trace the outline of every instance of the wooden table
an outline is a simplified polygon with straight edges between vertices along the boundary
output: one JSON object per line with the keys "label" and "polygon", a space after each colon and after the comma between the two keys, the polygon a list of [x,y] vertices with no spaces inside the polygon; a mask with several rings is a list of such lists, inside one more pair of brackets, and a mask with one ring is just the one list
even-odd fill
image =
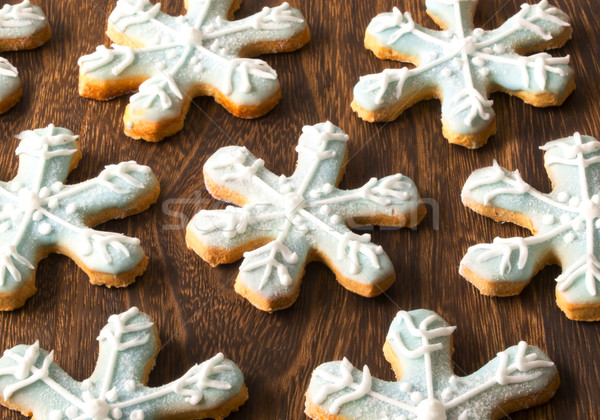
{"label": "wooden table", "polygon": [[[24,97],[14,109],[0,118],[0,178],[8,181],[17,171],[15,133],[53,123],[79,133],[84,158],[69,180],[73,184],[97,175],[105,165],[131,159],[153,167],[163,187],[158,203],[141,215],[107,223],[100,228],[139,237],[150,259],[148,270],[133,286],[118,290],[90,285],[85,274],[66,258],[52,255],[40,264],[37,274],[39,291],[22,309],[0,314],[0,350],[39,339],[44,349],[55,349],[55,360],[79,381],[91,375],[97,356],[97,335],[109,316],[135,305],[155,318],[164,345],[149,383],[156,385],[178,378],[192,365],[222,351],[243,369],[251,398],[231,419],[303,419],[304,395],[313,369],[323,362],[348,357],[357,367],[368,363],[374,376],[392,381],[393,374],[381,351],[390,322],[399,309],[432,308],[458,328],[454,336],[456,371],[458,375],[473,372],[505,348],[523,339],[545,350],[558,365],[562,384],[554,399],[547,405],[512,415],[513,419],[594,419],[600,417],[598,390],[600,386],[600,323],[570,322],[555,305],[554,279],[559,273],[557,266],[543,270],[519,297],[486,298],[458,275],[458,264],[469,246],[499,236],[529,235],[524,229],[501,225],[464,208],[460,200],[461,187],[472,170],[491,164],[493,158],[509,169],[519,169],[526,181],[545,192],[550,189],[538,145],[577,131],[600,137],[600,63],[600,18],[595,0],[552,0],[574,19],[574,39],[554,55],[571,54],[578,89],[560,109],[537,109],[502,94],[494,95],[499,133],[477,152],[447,144],[441,133],[439,101],[417,104],[396,121],[385,125],[362,122],[351,110],[352,89],[359,76],[400,65],[376,59],[361,43],[370,18],[397,5],[411,12],[416,21],[436,28],[425,13],[424,1],[292,0],[306,15],[314,39],[299,52],[265,57],[279,73],[284,97],[276,109],[263,118],[248,121],[233,117],[211,99],[197,98],[180,133],[158,144],[130,140],[122,133],[122,114],[129,98],[101,102],[79,98],[77,57],[108,41],[103,33],[115,0],[33,0],[47,11],[53,31],[52,42],[35,51],[2,54],[19,68],[24,84]],[[309,265],[298,301],[291,308],[271,315],[257,310],[232,290],[239,264],[212,269],[184,245],[184,226],[197,209],[221,207],[204,190],[202,163],[219,147],[235,144],[246,146],[275,173],[291,174],[296,164],[294,148],[303,125],[330,120],[350,134],[348,169],[342,187],[357,188],[370,178],[401,172],[414,179],[422,195],[436,204],[416,230],[373,230],[373,240],[385,248],[395,264],[398,279],[386,294],[371,300],[357,296],[339,286],[331,272],[319,263]],[[519,10],[520,0],[482,0],[475,22],[492,29]],[[275,0],[246,0],[237,16],[244,16],[279,3]],[[163,10],[173,14],[181,12],[184,0],[163,0]],[[0,418],[23,418],[2,408]]]}

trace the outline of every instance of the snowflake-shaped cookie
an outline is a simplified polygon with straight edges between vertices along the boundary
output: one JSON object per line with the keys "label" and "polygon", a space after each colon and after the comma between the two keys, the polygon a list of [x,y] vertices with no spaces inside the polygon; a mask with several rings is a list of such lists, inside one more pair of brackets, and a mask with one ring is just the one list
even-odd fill
{"label": "snowflake-shaped cookie", "polygon": [[[51,35],[50,27],[42,10],[38,7],[30,4],[29,0],[25,0],[20,3],[13,5],[5,4],[0,10],[0,51],[13,51],[37,48],[50,39]],[[0,57],[0,113],[4,113],[18,102],[22,95],[21,81],[18,75],[18,70],[5,59]]]}
{"label": "snowflake-shaped cookie", "polygon": [[408,178],[399,174],[379,180],[373,178],[360,188],[348,191],[336,188],[343,174],[348,136],[329,122],[304,128],[297,147],[298,161],[295,173],[289,177],[275,175],[264,168],[264,161],[255,157],[244,147],[228,147],[218,150],[204,165],[204,174],[207,188],[216,198],[243,206],[239,208],[230,206],[226,210],[200,211],[187,227],[187,244],[213,266],[234,261],[245,255],[234,288],[259,309],[270,311],[289,307],[297,298],[305,265],[312,260],[322,261],[333,270],[341,284],[348,289],[363,296],[377,296],[391,285],[395,277],[393,265],[381,247],[371,243],[369,234],[358,235],[348,230],[347,223],[398,226],[416,226],[424,215],[425,211],[414,183]]}
{"label": "snowflake-shaped cookie", "polygon": [[462,194],[464,204],[477,212],[502,222],[508,221],[530,229],[535,235],[527,238],[495,239],[492,244],[483,244],[471,247],[461,263],[461,274],[487,295],[508,296],[519,294],[534,275],[547,264],[559,263],[564,271],[557,279],[557,303],[569,318],[577,320],[600,321],[600,143],[594,138],[576,134],[572,137],[552,141],[541,148],[545,151],[545,165],[555,188],[550,194],[541,193],[524,182],[518,172],[509,172],[496,164],[474,172],[466,182]]}
{"label": "snowflake-shaped cookie", "polygon": [[384,419],[409,420],[490,420],[514,411],[544,403],[553,396],[559,384],[559,379],[556,367],[541,350],[522,342],[504,351],[476,372],[468,376],[458,377],[453,374],[451,335],[454,331],[441,317],[433,312],[421,309],[409,312],[400,311],[390,327],[384,349],[385,358],[391,363],[399,382],[386,382],[372,377],[367,366],[361,371],[354,368],[348,360],[323,364],[314,371],[306,396],[306,414],[313,419],[377,420]]}
{"label": "snowflake-shaped cookie", "polygon": [[139,165],[132,161],[108,166],[96,178],[74,185],[63,185],[69,172],[77,166],[81,156],[76,138],[71,131],[50,125],[46,128],[23,132],[16,137],[21,140],[16,152],[19,157],[19,168],[17,176],[10,182],[0,182],[0,310],[9,310],[22,306],[27,299],[35,293],[35,267],[40,260],[51,253],[65,254],[74,260],[89,276],[92,283],[118,287],[127,286],[146,269],[147,259],[138,239],[130,238],[120,234],[96,231],[88,227],[116,218],[121,218],[144,210],[158,198],[159,184],[149,167]]}
{"label": "snowflake-shaped cookie", "polygon": [[53,361],[53,352],[48,353],[40,348],[38,342],[31,346],[21,345],[6,351],[0,361],[0,403],[37,419],[52,420],[76,419],[81,420],[105,420],[182,419],[213,418],[222,419],[245,402],[247,395],[243,375],[239,368],[220,353],[208,360],[189,369],[183,376],[171,383],[157,388],[150,388],[145,385],[160,348],[158,333],[150,317],[134,307],[121,314],[111,316],[98,337],[100,351],[96,368],[90,378],[80,382],[73,379]]}
{"label": "snowflake-shaped cookie", "polygon": [[488,99],[490,92],[501,91],[516,96],[535,106],[560,105],[574,89],[573,70],[568,66],[569,57],[555,58],[545,53],[528,56],[520,55],[562,46],[570,37],[572,32],[567,15],[544,0],[535,5],[523,4],[519,12],[497,29],[489,31],[474,27],[472,20],[478,0],[426,0],[427,12],[445,31],[435,31],[416,25],[409,13],[402,14],[398,9],[378,16],[371,22],[366,32],[365,45],[379,57],[414,63],[416,68],[385,69],[382,73],[363,77],[355,87],[352,108],[366,121],[388,121],[396,119],[406,108],[423,99],[438,98],[442,101],[443,135],[451,142],[470,148],[482,147],[496,130],[493,102]]}
{"label": "snowflake-shaped cookie", "polygon": [[139,87],[139,92],[132,96],[125,112],[125,133],[132,138],[158,141],[181,130],[192,99],[196,96],[205,95],[212,96],[230,112],[241,118],[254,118],[265,114],[278,103],[281,95],[276,72],[262,60],[245,58],[262,54],[291,51],[299,48],[309,41],[310,35],[302,14],[285,3],[275,8],[264,7],[261,12],[241,20],[229,21],[242,1],[232,0],[186,0],[187,15],[173,17],[160,12],[160,4],[151,4],[149,0],[120,0],[109,18],[108,35],[114,42],[112,50],[99,45],[96,52],[80,58],[80,94],[86,97],[103,100],[122,95]]}

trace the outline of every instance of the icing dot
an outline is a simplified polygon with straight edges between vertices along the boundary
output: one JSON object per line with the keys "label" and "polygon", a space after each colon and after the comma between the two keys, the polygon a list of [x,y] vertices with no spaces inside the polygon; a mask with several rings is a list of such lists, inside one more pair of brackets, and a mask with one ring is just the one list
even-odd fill
{"label": "icing dot", "polygon": [[42,187],[39,192],[39,194],[38,194],[40,198],[46,198],[50,196],[51,192],[51,190],[47,187]]}
{"label": "icing dot", "polygon": [[194,66],[193,71],[196,73],[202,73],[202,72],[204,69],[201,63],[198,63],[198,64]]}
{"label": "icing dot", "polygon": [[316,190],[312,190],[309,192],[309,196],[314,199],[318,198],[319,196],[319,192]]}
{"label": "icing dot", "polygon": [[328,183],[327,183],[323,185],[322,190],[324,193],[328,194],[332,192],[333,190],[333,185]]}
{"label": "icing dot", "polygon": [[572,220],[572,218],[567,214],[563,214],[562,216],[561,214],[560,220],[561,224],[567,224],[571,222]]}
{"label": "icing dot", "polygon": [[569,233],[564,236],[564,242],[568,244],[573,242],[575,238],[575,235],[573,233]]}
{"label": "icing dot", "polygon": [[572,197],[569,201],[569,205],[575,207],[576,207],[580,204],[581,200],[577,197]]}
{"label": "icing dot", "polygon": [[420,420],[447,420],[446,411],[444,405],[439,401],[432,399],[427,399],[420,402],[416,409],[417,419]]}
{"label": "icing dot", "polygon": [[483,47],[482,52],[483,52],[487,54],[493,54],[493,52],[492,48],[488,47],[484,48]]}
{"label": "icing dot", "polygon": [[48,208],[53,209],[57,208],[59,204],[58,201],[58,199],[54,198],[50,198],[48,201]]}
{"label": "icing dot", "polygon": [[32,216],[32,220],[34,221],[38,221],[42,219],[43,218],[43,214],[39,211],[35,211]]}
{"label": "icing dot", "polygon": [[447,388],[442,391],[441,396],[444,400],[448,400],[452,398],[453,394],[453,391],[449,388]]}
{"label": "icing dot", "polygon": [[330,214],[331,209],[330,208],[328,205],[324,205],[320,207],[319,212],[319,213],[323,215],[327,215]]}
{"label": "icing dot", "polygon": [[400,390],[403,392],[407,393],[411,391],[412,389],[412,384],[408,382],[401,382],[399,386]]}
{"label": "icing dot", "polygon": [[79,410],[78,408],[74,406],[69,406],[65,411],[66,416],[71,419],[72,419],[78,416],[79,412]]}
{"label": "icing dot", "polygon": [[481,67],[485,65],[485,61],[480,57],[476,56],[472,58],[472,63],[476,66]]}
{"label": "icing dot", "polygon": [[60,182],[56,182],[51,185],[51,190],[56,193],[57,192],[58,192],[63,188],[63,184]]}
{"label": "icing dot", "polygon": [[600,204],[600,197],[596,194],[595,194],[591,197],[591,201],[595,204]]}
{"label": "icing dot", "polygon": [[332,215],[330,219],[332,223],[336,223],[336,224],[341,222],[342,220],[340,216],[338,215]]}
{"label": "icing dot", "polygon": [[45,235],[49,234],[52,230],[52,228],[50,224],[46,223],[41,223],[38,227],[38,232],[43,235]]}
{"label": "icing dot", "polygon": [[76,204],[75,203],[71,203],[67,205],[66,209],[66,213],[68,214],[72,214],[76,212],[77,208]]}
{"label": "icing dot", "polygon": [[574,219],[572,226],[574,230],[581,231],[585,229],[585,225],[583,221],[580,219],[576,219],[575,221]]}
{"label": "icing dot", "polygon": [[171,60],[176,59],[178,55],[176,50],[172,49],[168,51],[167,50],[166,57],[167,58]]}
{"label": "icing dot", "polygon": [[136,388],[135,382],[132,380],[127,380],[124,385],[125,390],[129,392],[133,392]]}
{"label": "icing dot", "polygon": [[442,31],[442,36],[447,39],[449,39],[453,37],[453,33],[449,31],[444,31],[443,33]]}
{"label": "icing dot", "polygon": [[122,411],[118,408],[114,408],[111,413],[113,419],[118,420],[122,418]]}
{"label": "icing dot", "polygon": [[483,67],[479,69],[478,72],[481,76],[486,77],[489,75],[490,71],[488,68],[484,67]]}
{"label": "icing dot", "polygon": [[58,410],[54,410],[49,413],[49,420],[62,420],[64,417],[62,412]]}
{"label": "icing dot", "polygon": [[412,393],[411,392],[410,398],[414,403],[418,403],[422,401],[424,397],[423,394],[417,391],[416,391]]}
{"label": "icing dot", "polygon": [[125,124],[127,128],[131,129],[132,127],[133,129],[133,122],[129,121],[128,120],[126,124]]}
{"label": "icing dot", "polygon": [[559,202],[563,202],[563,203],[568,201],[570,196],[569,195],[569,194],[565,192],[561,192],[557,195],[557,199]]}
{"label": "icing dot", "polygon": [[544,215],[542,218],[542,223],[545,225],[550,225],[554,224],[556,220],[554,216],[552,215]]}
{"label": "icing dot", "polygon": [[130,420],[143,420],[144,418],[144,413],[143,411],[138,409],[139,410],[134,410],[130,415]]}
{"label": "icing dot", "polygon": [[459,68],[463,65],[463,60],[456,57],[451,61],[451,63],[454,67]]}
{"label": "icing dot", "polygon": [[491,48],[493,48],[493,52],[497,54],[501,54],[505,52],[506,51],[506,47],[504,45],[500,44],[496,44]]}
{"label": "icing dot", "polygon": [[452,75],[452,71],[449,68],[445,68],[441,70],[440,74],[444,77],[449,77]]}
{"label": "icing dot", "polygon": [[473,30],[473,34],[475,37],[479,37],[483,35],[484,34],[484,30],[481,28],[476,28]]}
{"label": "icing dot", "polygon": [[453,386],[456,386],[458,382],[458,380],[457,376],[454,375],[449,378],[449,384]]}

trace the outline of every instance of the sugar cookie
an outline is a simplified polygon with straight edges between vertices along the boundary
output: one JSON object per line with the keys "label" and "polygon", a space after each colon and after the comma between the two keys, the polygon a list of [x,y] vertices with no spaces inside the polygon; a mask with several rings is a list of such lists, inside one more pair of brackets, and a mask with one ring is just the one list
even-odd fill
{"label": "sugar cookie", "polygon": [[150,317],[134,307],[121,314],[111,316],[99,335],[100,351],[96,368],[90,378],[80,382],[73,379],[53,361],[53,351],[48,353],[40,348],[38,342],[30,346],[21,345],[6,351],[0,361],[0,402],[7,407],[41,420],[94,419],[102,420],[121,419],[137,420],[150,419],[186,419],[209,418],[222,419],[245,402],[248,396],[243,375],[239,368],[220,353],[199,365],[195,365],[180,378],[169,384],[154,388],[146,387],[150,372],[154,366],[160,345],[158,333]]}
{"label": "sugar cookie", "polygon": [[16,152],[19,157],[19,168],[16,178],[0,184],[0,310],[11,310],[22,306],[28,298],[35,293],[35,271],[37,263],[51,253],[59,253],[69,256],[88,274],[92,283],[105,285],[109,287],[123,287],[133,282],[146,268],[147,260],[139,240],[115,233],[97,231],[88,227],[116,218],[121,218],[143,211],[156,201],[160,190],[159,184],[150,168],[131,161],[107,166],[96,178],[74,185],[63,185],[68,173],[78,165],[81,155],[75,136],[71,131],[50,125],[46,128],[23,132],[16,137],[21,140]]}
{"label": "sugar cookie", "polygon": [[239,8],[241,0],[186,0],[187,15],[174,17],[160,12],[160,4],[152,4],[147,0],[119,0],[109,18],[108,35],[114,43],[112,50],[100,45],[95,53],[83,57],[79,60],[80,72],[79,91],[82,96],[94,99],[105,100],[139,89],[131,98],[124,117],[125,134],[135,139],[158,141],[181,130],[192,99],[197,96],[212,96],[231,113],[241,118],[256,118],[268,112],[279,102],[281,94],[276,72],[262,60],[245,58],[262,54],[294,51],[309,42],[310,34],[302,13],[285,3],[273,8],[265,7],[261,12],[241,20],[231,21],[234,12]]}
{"label": "sugar cookie", "polygon": [[541,350],[522,341],[518,344],[500,353],[483,367],[469,376],[459,377],[453,374],[451,335],[456,327],[451,327],[436,313],[421,309],[409,312],[400,311],[391,325],[384,348],[385,357],[394,369],[399,382],[386,382],[372,377],[367,366],[361,371],[354,368],[348,360],[323,364],[314,371],[306,396],[306,414],[313,419],[360,420],[374,419],[421,420],[491,420],[501,418],[509,413],[547,402],[555,394],[560,382],[557,370],[553,363]]}
{"label": "sugar cookie", "polygon": [[593,321],[600,320],[600,240],[598,236],[600,224],[600,141],[577,133],[573,136],[550,142],[541,148],[545,151],[545,166],[555,188],[549,194],[541,193],[525,183],[518,172],[510,172],[497,164],[474,172],[465,183],[462,194],[463,203],[475,211],[498,221],[515,223],[531,230],[535,236],[523,238],[497,239],[491,244],[482,244],[471,247],[461,263],[460,273],[484,294],[496,296],[510,296],[519,294],[535,274],[547,264],[558,264],[562,266],[562,273],[557,279],[556,295],[557,303],[569,318],[576,320]]}
{"label": "sugar cookie", "polygon": [[338,282],[351,291],[367,297],[375,296],[386,290],[395,279],[394,267],[381,246],[371,243],[369,234],[358,235],[348,229],[347,224],[358,225],[366,224],[407,227],[416,226],[424,216],[425,211],[414,183],[407,177],[397,174],[378,180],[374,178],[356,190],[343,190],[336,187],[342,178],[345,165],[348,136],[330,123],[304,127],[297,147],[298,161],[295,173],[289,177],[275,175],[264,168],[264,161],[255,157],[244,147],[228,147],[218,150],[204,165],[204,175],[207,188],[214,197],[243,207],[229,207],[225,210],[201,211],[190,222],[187,229],[187,245],[213,266],[235,261],[244,256],[234,289],[261,310],[270,311],[286,308],[297,299],[305,266],[310,261],[317,260],[327,264],[336,275]]}
{"label": "sugar cookie", "polygon": [[527,103],[539,107],[560,105],[575,88],[573,72],[569,65],[569,56],[556,58],[544,53],[527,56],[520,55],[560,47],[569,40],[572,32],[567,15],[544,0],[535,5],[523,4],[519,12],[497,29],[488,31],[473,26],[473,17],[477,4],[477,0],[426,0],[427,12],[445,31],[435,31],[416,25],[409,13],[402,14],[396,7],[392,13],[384,13],[373,19],[366,32],[365,45],[380,58],[415,63],[416,68],[385,69],[382,73],[363,77],[354,89],[353,109],[366,121],[390,121],[396,119],[405,109],[422,100],[438,97],[442,102],[443,135],[451,142],[470,148],[480,148],[496,131],[495,114],[488,94],[499,91],[519,97]]}
{"label": "sugar cookie", "polygon": [[[0,10],[0,51],[14,51],[32,49],[40,46],[51,38],[51,29],[42,10],[38,7],[30,4],[29,0],[25,0],[20,3],[13,5],[5,4]],[[18,102],[22,95],[21,81],[18,75],[18,70],[5,59],[0,57],[0,113],[4,113],[11,108]]]}

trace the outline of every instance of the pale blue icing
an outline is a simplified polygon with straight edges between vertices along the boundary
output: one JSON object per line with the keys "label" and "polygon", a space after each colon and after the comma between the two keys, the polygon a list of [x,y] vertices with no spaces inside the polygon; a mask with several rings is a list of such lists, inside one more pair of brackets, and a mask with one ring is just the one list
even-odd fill
{"label": "pale blue icing", "polygon": [[[30,4],[29,0],[25,0],[20,3],[15,5],[11,5],[5,4],[0,10],[0,39],[10,39],[30,37],[45,28],[48,24],[43,11],[38,7]],[[4,100],[17,92],[21,85],[17,69],[13,66],[5,59],[0,57],[0,102]]]}
{"label": "pale blue icing", "polygon": [[6,403],[32,412],[34,418],[41,420],[65,420],[69,419],[92,420],[130,420],[180,418],[194,418],[194,413],[217,408],[242,392],[244,381],[243,374],[236,365],[219,354],[205,362],[194,366],[178,379],[166,385],[154,388],[145,386],[148,363],[153,361],[157,352],[157,332],[151,318],[134,307],[119,315],[113,315],[99,334],[100,350],[96,367],[91,377],[81,382],[74,380],[53,361],[53,352],[48,353],[40,348],[38,342],[31,346],[20,345],[6,351],[0,361],[0,391]]}
{"label": "pale blue icing", "polygon": [[482,244],[470,248],[460,265],[489,282],[527,282],[550,256],[557,256],[563,272],[557,279],[557,294],[561,294],[569,302],[575,304],[590,304],[600,302],[600,245],[600,184],[600,142],[591,137],[576,135],[551,142],[541,148],[545,151],[545,164],[554,186],[553,191],[547,194],[539,192],[524,182],[517,172],[510,172],[496,165],[475,171],[466,182],[462,193],[463,199],[481,205],[499,208],[526,216],[531,222],[536,235],[525,238],[496,239],[493,244]]}
{"label": "pale blue icing", "polygon": [[129,161],[107,166],[96,178],[74,185],[64,185],[73,158],[78,151],[77,138],[70,130],[50,126],[46,128],[23,132],[17,137],[21,140],[16,152],[19,157],[19,169],[16,177],[8,182],[0,182],[0,290],[0,294],[14,293],[23,287],[33,274],[38,253],[47,246],[58,245],[68,250],[90,270],[117,275],[135,268],[146,257],[138,239],[130,238],[120,234],[96,231],[85,226],[87,220],[109,209],[127,209],[135,202],[145,196],[157,186],[157,181],[150,168]]}
{"label": "pale blue icing", "polygon": [[180,115],[195,86],[206,84],[213,86],[233,102],[240,105],[259,105],[280,91],[276,72],[262,60],[239,58],[244,48],[262,42],[286,41],[306,30],[307,26],[300,11],[291,7],[286,3],[274,8],[264,8],[262,12],[237,21],[228,21],[227,16],[233,0],[190,0],[187,15],[175,17],[160,12],[160,4],[153,5],[147,0],[119,0],[116,7],[109,17],[109,26],[125,35],[130,43],[140,47],[135,49],[114,45],[112,50],[100,46],[95,53],[82,57],[79,61],[81,73],[100,80],[115,81],[138,77],[149,79],[140,86],[140,92],[132,97],[130,103],[132,116],[137,119],[156,122],[170,119]]}
{"label": "pale blue icing", "polygon": [[293,176],[277,176],[264,168],[264,161],[253,156],[247,149],[240,147],[228,147],[218,150],[204,165],[205,178],[245,198],[245,203],[235,202],[243,208],[229,207],[225,210],[201,211],[190,222],[188,228],[206,247],[232,250],[257,239],[266,238],[273,241],[264,246],[246,254],[236,282],[268,300],[294,296],[298,291],[309,251],[316,250],[328,260],[328,264],[343,277],[364,285],[376,285],[389,279],[394,273],[393,265],[381,247],[370,242],[370,234],[359,235],[350,231],[347,226],[357,224],[355,218],[383,216],[412,216],[413,223],[418,220],[419,194],[413,182],[408,178],[399,174],[378,180],[374,178],[361,188],[347,191],[335,188],[346,155],[348,136],[330,123],[304,127],[297,149],[299,162]]}
{"label": "pale blue icing", "polygon": [[545,93],[562,97],[572,80],[574,71],[568,66],[569,57],[555,58],[543,53],[525,57],[519,55],[514,51],[523,50],[563,35],[569,25],[569,17],[557,8],[549,6],[546,0],[534,5],[523,5],[521,11],[507,21],[498,29],[487,31],[473,26],[473,14],[478,1],[470,0],[426,0],[427,10],[443,23],[447,31],[433,31],[415,24],[408,12],[403,14],[396,8],[393,13],[383,13],[374,18],[367,29],[367,34],[375,38],[380,45],[400,54],[415,58],[416,68],[387,69],[383,73],[362,77],[354,89],[354,100],[364,109],[374,112],[393,107],[401,102],[407,101],[424,90],[435,89],[442,95],[442,122],[455,133],[466,135],[484,131],[494,120],[495,114],[487,95],[500,87],[510,91],[523,91],[536,95]]}
{"label": "pale blue icing", "polygon": [[453,374],[451,355],[452,351],[451,335],[456,327],[451,327],[436,313],[422,309],[409,312],[400,311],[391,325],[387,338],[392,354],[402,368],[397,382],[386,382],[372,377],[366,365],[361,372],[355,368],[346,360],[323,364],[314,371],[306,396],[309,403],[316,405],[325,412],[349,420],[490,420],[495,409],[508,401],[535,394],[547,388],[557,375],[557,369],[547,356],[539,349],[522,342],[500,353],[483,367],[469,376],[458,377]]}

